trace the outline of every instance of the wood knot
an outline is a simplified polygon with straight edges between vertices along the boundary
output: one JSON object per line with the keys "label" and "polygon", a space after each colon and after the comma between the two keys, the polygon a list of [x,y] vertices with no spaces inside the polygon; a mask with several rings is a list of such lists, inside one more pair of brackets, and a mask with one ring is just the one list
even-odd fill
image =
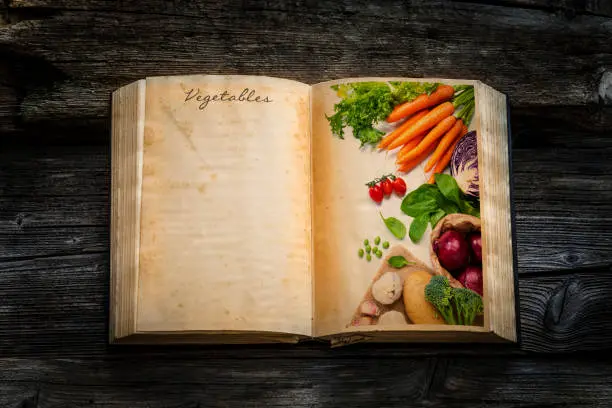
{"label": "wood knot", "polygon": [[18,213],[15,218],[14,222],[18,229],[22,229],[23,225],[26,220],[26,216],[22,213]]}
{"label": "wood knot", "polygon": [[544,317],[544,324],[547,329],[553,332],[561,332],[566,331],[572,327],[577,321],[577,317],[581,308],[584,304],[581,294],[581,284],[579,279],[575,277],[570,277],[563,282],[554,289],[547,303],[546,311]]}

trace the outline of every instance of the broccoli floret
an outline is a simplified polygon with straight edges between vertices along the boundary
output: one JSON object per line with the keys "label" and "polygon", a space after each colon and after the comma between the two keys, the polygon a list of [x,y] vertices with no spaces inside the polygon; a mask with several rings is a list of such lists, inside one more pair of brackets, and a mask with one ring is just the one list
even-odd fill
{"label": "broccoli floret", "polygon": [[453,313],[452,302],[452,289],[449,284],[448,278],[440,275],[434,275],[424,289],[425,299],[433,305],[439,312],[447,323],[452,325],[457,324]]}
{"label": "broccoli floret", "polygon": [[472,325],[473,322],[477,315],[483,314],[483,302],[481,296],[469,289],[463,288],[452,288],[452,301],[457,311],[457,318],[458,324],[465,325]]}

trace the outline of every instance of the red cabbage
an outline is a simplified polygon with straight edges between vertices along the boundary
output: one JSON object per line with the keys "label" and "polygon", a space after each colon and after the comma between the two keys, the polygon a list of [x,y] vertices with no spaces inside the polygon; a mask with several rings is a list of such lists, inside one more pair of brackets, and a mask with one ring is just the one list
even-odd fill
{"label": "red cabbage", "polygon": [[455,178],[460,189],[466,194],[479,198],[479,181],[478,168],[477,145],[477,138],[476,131],[471,131],[462,137],[457,144],[451,157],[450,168],[451,175]]}

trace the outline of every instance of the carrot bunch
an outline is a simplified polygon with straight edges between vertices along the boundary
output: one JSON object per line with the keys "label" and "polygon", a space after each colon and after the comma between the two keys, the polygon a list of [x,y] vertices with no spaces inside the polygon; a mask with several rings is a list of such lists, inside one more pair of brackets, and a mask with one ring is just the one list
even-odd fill
{"label": "carrot bunch", "polygon": [[430,95],[422,94],[413,100],[396,106],[387,118],[387,122],[395,122],[406,119],[403,123],[381,140],[377,147],[391,151],[399,148],[396,161],[399,171],[407,173],[429,157],[425,167],[425,172],[432,171],[429,183],[433,182],[434,174],[442,172],[448,165],[455,147],[460,138],[467,133],[468,127],[474,112],[474,90],[472,86],[459,86],[439,85]]}

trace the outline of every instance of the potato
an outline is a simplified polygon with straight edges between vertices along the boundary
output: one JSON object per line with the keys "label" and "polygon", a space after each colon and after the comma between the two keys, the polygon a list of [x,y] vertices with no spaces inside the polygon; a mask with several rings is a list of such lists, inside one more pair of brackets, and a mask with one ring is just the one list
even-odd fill
{"label": "potato", "polygon": [[431,279],[432,275],[425,271],[413,271],[404,279],[403,294],[403,299],[406,313],[410,320],[415,324],[445,324],[444,320],[430,303],[425,300],[424,289]]}

